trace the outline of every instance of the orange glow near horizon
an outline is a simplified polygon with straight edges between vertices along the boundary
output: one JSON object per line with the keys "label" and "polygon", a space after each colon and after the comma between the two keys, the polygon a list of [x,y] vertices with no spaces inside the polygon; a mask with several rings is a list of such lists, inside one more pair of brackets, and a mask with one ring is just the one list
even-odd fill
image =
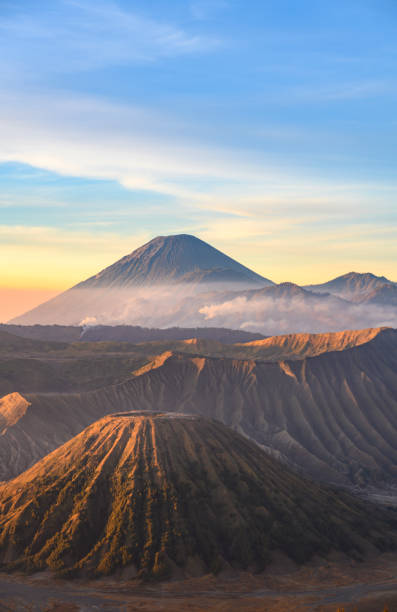
{"label": "orange glow near horizon", "polygon": [[[0,254],[0,322],[4,322],[25,312],[95,274],[150,240],[151,236],[145,233],[129,237],[109,236],[69,235],[65,232],[55,232],[46,229],[39,232],[33,243],[26,243],[21,239],[3,245]],[[379,276],[385,276],[393,281],[397,280],[394,262],[397,255],[397,243],[380,245],[376,240],[373,245],[366,242],[356,248],[354,255],[343,241],[332,248],[325,240],[323,245],[317,236],[314,244],[308,235],[304,243],[296,236],[292,236],[287,248],[278,236],[255,241],[245,237],[228,236],[226,232],[221,236],[203,235],[198,236],[257,273],[277,283],[288,281],[301,285],[322,283],[349,272],[370,272]]]}
{"label": "orange glow near horizon", "polygon": [[14,288],[0,287],[0,323],[5,323],[14,317],[18,316],[60,293],[60,290],[25,288]]}

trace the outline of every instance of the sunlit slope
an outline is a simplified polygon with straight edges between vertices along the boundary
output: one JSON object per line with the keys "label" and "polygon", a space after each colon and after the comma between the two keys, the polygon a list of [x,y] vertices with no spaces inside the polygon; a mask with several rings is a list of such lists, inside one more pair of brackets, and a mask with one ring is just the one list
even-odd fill
{"label": "sunlit slope", "polygon": [[3,397],[0,400],[0,435],[6,431],[10,427],[18,423],[18,422],[25,414],[30,404],[23,396],[16,392]]}
{"label": "sunlit slope", "polygon": [[382,329],[373,329],[324,334],[292,334],[284,336],[275,336],[262,340],[240,344],[226,344],[206,338],[191,338],[184,340],[167,340],[134,344],[126,342],[73,342],[68,344],[64,342],[41,341],[21,337],[0,330],[0,396],[17,391],[21,393],[38,392],[61,392],[86,391],[122,382],[130,377],[132,373],[149,364],[146,370],[151,369],[150,363],[156,360],[156,356],[169,351],[220,357],[234,357],[240,359],[280,360],[306,357],[332,350],[340,350],[371,341]]}
{"label": "sunlit slope", "polygon": [[385,329],[366,344],[342,351],[326,353],[313,358],[275,363],[194,357],[190,358],[176,355],[166,361],[163,366],[125,385],[124,390],[130,399],[132,392],[148,407],[160,397],[163,409],[175,405],[180,411],[194,411],[217,418],[248,435],[263,445],[279,452],[295,465],[307,470],[315,477],[322,479],[361,483],[385,479],[392,480],[396,477],[397,455],[396,439],[397,427],[397,332]]}
{"label": "sunlit slope", "polygon": [[70,575],[81,570],[86,574],[108,574],[123,566],[129,566],[129,573],[167,577],[177,567],[199,573],[219,570],[226,564],[260,571],[270,561],[273,550],[280,550],[298,562],[304,562],[314,554],[325,555],[333,550],[340,550],[356,557],[367,553],[369,544],[382,550],[396,545],[391,514],[370,506],[366,508],[348,495],[321,488],[293,474],[278,462],[268,456],[255,444],[216,421],[187,416],[143,413],[136,415],[119,413],[98,421],[14,480],[0,487],[0,559],[4,567],[34,570],[53,569]]}
{"label": "sunlit slope", "polygon": [[397,331],[383,330],[369,342],[346,350],[327,353],[311,358],[277,362],[216,358],[167,353],[145,372],[122,383],[86,393],[62,394],[22,394],[30,404],[25,413],[0,436],[0,479],[15,476],[41,457],[78,433],[93,421],[115,410],[157,409],[193,413],[216,418],[284,457],[292,464],[319,479],[345,483],[374,483],[395,480],[397,461]]}
{"label": "sunlit slope", "polygon": [[172,342],[154,342],[141,346],[148,353],[155,350],[163,352],[169,350],[184,353],[218,357],[232,357],[240,359],[257,359],[269,361],[278,361],[288,359],[299,359],[319,355],[326,352],[340,351],[364,344],[371,341],[386,328],[371,328],[367,329],[314,334],[308,333],[302,333],[273,336],[263,339],[246,342],[225,345],[214,341],[195,338]]}
{"label": "sunlit slope", "polygon": [[178,340],[151,342],[135,345],[134,350],[139,351],[147,355],[169,351],[205,356],[222,357],[232,357],[240,359],[257,359],[269,361],[278,361],[288,359],[300,359],[304,357],[309,357],[332,351],[340,351],[372,341],[379,334],[386,328],[370,328],[362,330],[347,330],[340,332],[335,332],[315,334],[304,333],[281,335],[242,343],[226,344],[210,339],[191,338],[183,340]]}
{"label": "sunlit slope", "polygon": [[348,330],[337,332],[314,334],[306,333],[290,334],[278,336],[272,336],[262,340],[252,341],[247,343],[234,345],[235,356],[242,357],[268,359],[275,360],[308,357],[318,355],[325,352],[336,351],[340,351],[369,342],[384,330],[381,328],[372,328],[361,330]]}

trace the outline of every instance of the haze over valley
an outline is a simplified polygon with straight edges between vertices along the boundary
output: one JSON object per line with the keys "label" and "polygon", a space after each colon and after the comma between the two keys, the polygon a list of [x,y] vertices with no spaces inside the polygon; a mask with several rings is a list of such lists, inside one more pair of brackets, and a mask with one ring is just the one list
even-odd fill
{"label": "haze over valley", "polygon": [[270,335],[303,332],[322,332],[385,326],[397,326],[397,284],[387,278],[366,274],[350,273],[321,285],[305,287],[286,282],[278,285],[248,269],[194,236],[180,235],[156,238],[92,277],[27,313],[13,319],[10,323],[28,325],[36,324],[81,325],[85,326],[106,325],[135,325],[149,327],[201,327],[206,326],[239,329]]}

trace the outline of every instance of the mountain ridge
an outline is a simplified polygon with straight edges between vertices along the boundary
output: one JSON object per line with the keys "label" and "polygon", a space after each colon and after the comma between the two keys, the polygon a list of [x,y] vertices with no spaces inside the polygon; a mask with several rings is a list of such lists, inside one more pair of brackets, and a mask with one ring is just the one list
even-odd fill
{"label": "mountain ridge", "polygon": [[12,319],[11,324],[51,324],[80,326],[107,325],[117,326],[125,324],[155,328],[174,327],[202,327],[211,326],[253,330],[266,336],[285,333],[337,331],[351,327],[397,326],[397,285],[385,277],[378,277],[370,273],[349,273],[322,284],[301,286],[291,282],[277,284],[253,271],[196,237],[186,234],[156,237],[155,238],[94,275],[21,316]]}
{"label": "mountain ridge", "polygon": [[258,340],[254,340],[243,343],[236,343],[243,349],[256,349],[256,358],[260,358],[264,352],[265,358],[269,358],[271,354],[271,349],[274,349],[272,356],[282,359],[284,354],[286,359],[296,358],[311,357],[325,352],[336,351],[340,351],[369,342],[384,330],[391,329],[386,327],[355,330],[344,330],[340,332],[332,332],[315,334],[313,333],[301,333],[280,335]]}
{"label": "mountain ridge", "polygon": [[167,411],[186,412],[217,419],[254,440],[269,451],[282,457],[291,465],[318,480],[336,483],[361,485],[394,482],[397,472],[397,450],[394,445],[397,431],[397,330],[382,330],[366,344],[301,359],[275,362],[248,359],[204,357],[199,355],[168,352],[158,367],[149,367],[144,373],[117,384],[85,393],[24,393],[23,397],[30,404],[23,417],[0,438],[0,478],[5,479],[16,475],[59,445],[78,433],[92,422],[113,411],[115,405],[121,410],[158,408]]}
{"label": "mountain ridge", "polygon": [[322,293],[328,292],[343,298],[350,299],[357,301],[362,297],[371,292],[385,285],[395,286],[397,284],[383,276],[377,276],[371,273],[364,273],[350,272],[330,280],[324,283],[307,285],[304,286],[305,289]]}

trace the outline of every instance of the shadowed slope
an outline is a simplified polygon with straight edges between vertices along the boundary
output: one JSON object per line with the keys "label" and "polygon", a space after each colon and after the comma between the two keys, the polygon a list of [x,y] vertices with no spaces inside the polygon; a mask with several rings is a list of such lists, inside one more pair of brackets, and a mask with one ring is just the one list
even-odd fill
{"label": "shadowed slope", "polygon": [[393,285],[396,284],[385,277],[380,277],[370,273],[362,273],[350,272],[322,284],[312,285],[308,285],[304,288],[320,293],[328,292],[352,301],[357,301],[364,295],[373,291],[381,287],[386,284]]}
{"label": "shadowed slope", "polygon": [[[156,355],[169,351],[220,357],[231,357],[241,359],[260,359],[273,360],[292,359],[319,354],[331,350],[340,350],[368,341],[382,330],[377,329],[325,334],[295,334],[271,337],[262,341],[242,344],[223,344],[214,340],[189,337],[186,333],[203,330],[183,330],[187,340],[172,340],[173,330],[165,330],[164,338],[172,338],[156,342],[148,342],[136,345],[125,342],[75,342],[70,344],[27,339],[7,333],[2,334],[0,328],[0,396],[17,391],[21,393],[64,392],[82,392],[122,382],[130,377],[132,373],[152,360]],[[227,341],[230,337],[244,340],[244,334],[235,333],[230,330],[213,330],[215,338],[218,332],[221,338]],[[163,330],[151,330],[158,333]],[[114,336],[119,336],[119,329]]]}
{"label": "shadowed slope", "polygon": [[273,284],[269,286],[236,291],[219,291],[218,294],[209,294],[213,299],[214,303],[230,302],[230,301],[243,298],[248,302],[256,302],[265,300],[279,304],[294,304],[300,303],[308,306],[316,304],[328,304],[330,308],[345,307],[349,304],[345,300],[325,292],[315,292],[299,286],[294,283],[288,282],[284,282],[277,285]]}
{"label": "shadowed slope", "polygon": [[309,472],[313,477],[331,481],[363,483],[387,480],[393,482],[397,474],[397,448],[395,444],[397,432],[397,334],[394,330],[384,330],[367,343],[344,351],[327,353],[308,359],[275,363],[175,356],[166,360],[162,366],[126,384],[124,390],[130,401],[133,394],[142,405],[149,407],[160,400],[162,408],[169,409],[175,405],[179,411],[197,412],[206,416],[214,416],[265,446],[280,453],[293,464]]}
{"label": "shadowed slope", "polygon": [[31,404],[21,418],[0,437],[0,479],[17,475],[45,454],[78,433],[91,422],[115,410],[148,409],[174,410],[214,417],[243,433],[318,479],[334,482],[364,484],[395,480],[397,472],[397,336],[396,330],[384,329],[365,344],[340,351],[330,352],[311,358],[273,363],[249,360],[211,358],[168,353],[156,360],[142,374],[123,383],[87,393],[75,394],[26,394],[25,398]]}
{"label": "shadowed slope", "polygon": [[91,342],[100,341],[125,341],[133,343],[177,341],[186,340],[193,338],[204,340],[216,341],[225,344],[232,344],[238,342],[246,342],[263,338],[263,334],[246,331],[224,328],[205,327],[197,328],[184,328],[180,327],[157,329],[153,329],[134,326],[98,326],[86,328],[82,334],[82,340]]}
{"label": "shadowed slope", "polygon": [[6,331],[0,327],[0,353],[22,353],[26,352],[45,353],[50,351],[66,349],[67,345],[66,343],[29,339]]}
{"label": "shadowed slope", "polygon": [[263,285],[272,283],[211,246],[192,235],[182,234],[173,236],[159,236],[131,253],[96,275],[76,286],[80,288],[87,288],[133,286],[174,281],[183,282],[189,282],[196,281],[200,282],[215,281],[249,282]]}
{"label": "shadowed slope", "polygon": [[359,301],[360,303],[364,304],[386,306],[397,306],[397,285],[393,284],[386,284],[379,286],[365,294]]}
{"label": "shadowed slope", "polygon": [[256,289],[245,291],[243,294],[249,299],[256,299],[260,297],[266,297],[274,299],[289,300],[299,299],[306,301],[324,300],[326,296],[322,293],[316,293],[311,290],[310,291],[292,282],[285,282],[261,289]]}
{"label": "shadowed slope", "polygon": [[0,331],[5,331],[19,337],[48,342],[76,342],[80,341],[87,342],[119,342],[138,343],[158,341],[173,341],[189,339],[194,337],[213,340],[227,344],[251,341],[264,338],[263,334],[240,330],[208,327],[202,328],[183,328],[179,327],[167,328],[146,328],[138,326],[119,325],[115,326],[104,326],[98,325],[90,327],[81,327],[50,325],[45,326],[39,325],[10,325],[0,324]]}
{"label": "shadowed slope", "polygon": [[140,413],[136,415],[121,413],[100,420],[16,479],[0,487],[0,559],[6,568],[44,569],[48,567],[65,572],[84,570],[94,574],[107,574],[122,566],[131,565],[142,575],[166,576],[176,566],[185,567],[194,564],[197,572],[217,571],[226,561],[234,566],[261,570],[269,560],[273,549],[280,550],[298,562],[304,562],[314,554],[326,554],[332,550],[341,550],[354,556],[364,554],[369,543],[383,550],[396,544],[392,531],[393,519],[391,514],[370,506],[366,509],[350,496],[323,489],[293,474],[279,463],[265,455],[255,444],[217,422],[188,416]]}
{"label": "shadowed slope", "polygon": [[83,327],[52,325],[22,325],[4,324],[0,324],[0,330],[8,332],[16,336],[33,340],[36,340],[48,342],[77,342],[79,339],[83,330]]}
{"label": "shadowed slope", "polygon": [[[61,328],[57,326],[0,326],[0,397],[16,390],[23,394],[29,392],[62,392],[85,391],[121,382],[131,376],[132,372],[164,350],[179,350],[185,347],[184,342],[177,342],[182,338],[191,338],[194,334],[208,338],[215,337],[228,344],[232,342],[258,339],[262,335],[223,329],[149,329],[128,327],[106,328],[94,328],[86,332],[81,328],[70,328],[70,337],[80,339],[69,343],[53,341],[54,338],[69,337],[68,328]],[[146,341],[155,339],[164,340],[159,343],[150,343]],[[211,346],[212,342],[205,340],[204,345]],[[221,350],[223,345],[218,342],[216,346]],[[140,345],[132,344],[126,340],[132,340]],[[197,353],[198,349],[188,351]]]}
{"label": "shadowed slope", "polygon": [[85,345],[81,343],[70,346],[65,350],[42,353],[35,352],[12,354],[0,354],[0,396],[13,392],[17,390],[23,394],[27,392],[60,392],[86,391],[121,382],[129,378],[134,370],[140,367],[157,353],[149,349],[148,357],[144,350],[137,350],[127,345],[119,347],[110,343],[103,346],[99,344]]}

